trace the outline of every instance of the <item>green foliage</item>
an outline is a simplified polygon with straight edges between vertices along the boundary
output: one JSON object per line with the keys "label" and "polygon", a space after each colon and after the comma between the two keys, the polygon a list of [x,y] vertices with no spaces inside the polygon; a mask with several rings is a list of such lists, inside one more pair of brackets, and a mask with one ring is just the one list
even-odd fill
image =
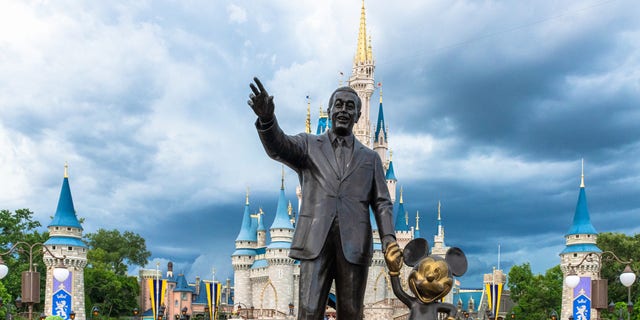
{"label": "green foliage", "polygon": [[[2,283],[11,297],[15,298],[21,295],[21,273],[28,270],[29,264],[29,247],[33,244],[38,243],[42,243],[48,239],[48,232],[40,233],[36,230],[41,224],[33,219],[33,213],[28,209],[19,209],[14,211],[4,210],[0,210],[0,253],[7,253],[17,242],[26,242],[28,245],[21,244],[14,248],[13,252],[2,256],[2,258],[9,269],[9,272],[6,277],[2,279]],[[33,249],[33,261],[36,271],[44,272],[45,266],[41,257],[41,247],[36,245]],[[45,277],[41,275],[41,288],[45,288]],[[42,311],[42,304],[37,304],[34,306],[36,311]],[[41,290],[41,300],[44,299],[45,290]]]}
{"label": "green foliage", "polygon": [[65,319],[61,317],[56,315],[57,316],[48,316],[44,319],[47,320],[63,320]]}
{"label": "green foliage", "polygon": [[547,319],[552,311],[560,312],[563,277],[559,265],[547,270],[544,275],[533,275],[529,262],[524,264],[513,266],[508,275],[509,280],[507,285],[511,293],[511,297],[516,305],[513,309],[519,320],[530,320]]}
{"label": "green foliage", "polygon": [[[640,234],[630,236],[620,233],[607,233],[599,233],[597,243],[598,247],[605,252],[612,252],[621,260],[628,261],[632,259],[631,268],[638,277],[640,269]],[[625,308],[628,298],[629,290],[621,284],[619,277],[626,265],[619,262],[609,253],[603,253],[603,259],[601,273],[601,277],[608,280],[608,300],[615,303],[618,309]],[[630,299],[634,306],[631,319],[640,320],[640,288],[640,279],[636,279],[630,290],[631,295]],[[612,313],[605,311],[602,318],[617,319],[619,315],[615,312]],[[625,318],[627,313],[623,313]]]}
{"label": "green foliage", "polygon": [[128,269],[127,264],[143,266],[147,263],[151,253],[146,250],[146,246],[145,239],[130,231],[126,231],[122,234],[117,230],[110,230],[100,229],[95,233],[85,234],[85,238],[90,248],[88,255],[89,264],[101,268],[106,268],[119,275],[126,275]]}
{"label": "green foliage", "polygon": [[85,270],[85,304],[86,310],[91,310],[94,306],[98,306],[103,317],[121,316],[128,316],[134,308],[138,307],[137,298],[139,291],[139,285],[136,278],[127,275],[128,264],[142,266],[146,264],[151,254],[146,248],[145,239],[130,231],[121,232],[117,230],[110,230],[100,229],[95,233],[91,233],[84,235],[89,247],[88,256],[88,264]]}
{"label": "green foliage", "polygon": [[[2,303],[6,305],[7,304],[11,304],[12,302],[11,296],[9,294],[4,286],[2,282],[0,282],[0,298],[2,299]],[[3,306],[0,306],[0,319],[4,319],[6,316],[7,307]]]}
{"label": "green foliage", "polygon": [[91,310],[94,306],[98,306],[101,311],[101,314],[108,317],[113,316],[130,315],[132,310],[137,307],[137,297],[139,290],[139,286],[136,277],[124,275],[118,275],[111,271],[106,269],[93,267],[95,268],[85,268],[85,291],[86,301],[85,306],[86,310]]}

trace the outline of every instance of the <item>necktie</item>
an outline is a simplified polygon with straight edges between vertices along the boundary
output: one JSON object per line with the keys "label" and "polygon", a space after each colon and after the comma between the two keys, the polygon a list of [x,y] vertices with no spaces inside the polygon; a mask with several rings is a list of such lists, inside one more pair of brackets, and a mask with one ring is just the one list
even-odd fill
{"label": "necktie", "polygon": [[336,159],[341,173],[344,173],[346,165],[346,157],[347,149],[346,147],[344,138],[340,137],[338,137],[336,141],[337,142],[336,151]]}

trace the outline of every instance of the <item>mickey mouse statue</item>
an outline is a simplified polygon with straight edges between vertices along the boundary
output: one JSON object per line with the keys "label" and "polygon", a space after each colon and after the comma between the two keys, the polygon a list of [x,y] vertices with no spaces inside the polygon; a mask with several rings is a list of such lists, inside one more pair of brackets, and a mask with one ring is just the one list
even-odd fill
{"label": "mickey mouse statue", "polygon": [[[454,319],[457,312],[456,307],[452,304],[439,301],[451,291],[453,284],[453,276],[461,276],[467,271],[467,259],[462,250],[456,247],[450,248],[447,252],[444,259],[438,256],[429,255],[428,242],[422,238],[416,238],[407,244],[402,252],[396,243],[390,245],[385,252],[385,256],[394,293],[402,302],[410,308],[409,320],[438,320],[438,313],[444,313],[448,315],[448,319]],[[413,268],[408,277],[408,285],[415,297],[408,295],[402,288],[399,277],[403,259],[405,264]],[[398,259],[399,255],[403,258]]]}

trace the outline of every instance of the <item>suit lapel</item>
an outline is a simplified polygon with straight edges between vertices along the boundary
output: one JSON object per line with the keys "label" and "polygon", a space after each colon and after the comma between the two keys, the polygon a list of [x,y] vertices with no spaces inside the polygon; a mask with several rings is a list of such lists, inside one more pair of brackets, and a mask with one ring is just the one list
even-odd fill
{"label": "suit lapel", "polygon": [[326,158],[331,167],[338,176],[340,176],[340,171],[336,160],[335,153],[331,144],[331,141],[326,133],[319,136],[317,140],[320,145],[320,148],[323,154]]}
{"label": "suit lapel", "polygon": [[348,164],[344,174],[343,179],[345,179],[351,174],[355,171],[355,169],[359,167],[361,162],[364,160],[364,145],[361,143],[354,137],[354,149],[352,153],[351,158],[348,162]]}

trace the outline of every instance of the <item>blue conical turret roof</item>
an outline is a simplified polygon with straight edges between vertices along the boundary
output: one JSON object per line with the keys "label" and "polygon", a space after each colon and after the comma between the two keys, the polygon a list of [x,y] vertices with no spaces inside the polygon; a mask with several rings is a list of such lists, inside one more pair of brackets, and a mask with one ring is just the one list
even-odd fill
{"label": "blue conical turret roof", "polygon": [[73,202],[69,184],[67,170],[65,165],[65,173],[57,207],[56,212],[52,221],[49,225],[49,227],[53,226],[57,226],[78,228],[82,230],[82,227],[77,218],[76,213]]}
{"label": "blue conical turret roof", "polygon": [[390,180],[397,181],[394,171],[393,165],[393,161],[390,161],[389,164],[389,166],[386,173],[386,180]]}
{"label": "blue conical turret roof", "polygon": [[586,195],[584,185],[580,187],[579,195],[574,215],[573,222],[567,234],[567,235],[584,234],[597,234],[596,230],[591,223],[587,203]]}
{"label": "blue conical turret roof", "polygon": [[403,192],[401,187],[400,196],[400,198],[397,213],[396,212],[395,226],[394,226],[396,231],[409,231],[410,229],[407,220],[407,213],[404,207],[403,196]]}
{"label": "blue conical turret roof", "polygon": [[290,218],[288,212],[288,207],[287,202],[285,198],[284,183],[284,177],[283,180],[278,201],[275,218],[270,228],[271,229],[293,229]]}
{"label": "blue conical turret roof", "polygon": [[259,231],[266,231],[263,220],[264,220],[264,213],[260,207],[259,213],[257,215],[257,226],[256,230]]}
{"label": "blue conical turret roof", "polygon": [[384,141],[387,141],[387,134],[385,125],[383,109],[382,96],[382,90],[380,93],[380,100],[379,107],[378,116],[375,134],[374,136],[374,140],[375,142],[379,142],[382,136],[384,139]]}
{"label": "blue conical turret roof", "polygon": [[235,241],[257,241],[257,237],[256,233],[252,228],[252,220],[251,215],[249,209],[249,196],[247,192],[245,205],[242,222],[241,229]]}

